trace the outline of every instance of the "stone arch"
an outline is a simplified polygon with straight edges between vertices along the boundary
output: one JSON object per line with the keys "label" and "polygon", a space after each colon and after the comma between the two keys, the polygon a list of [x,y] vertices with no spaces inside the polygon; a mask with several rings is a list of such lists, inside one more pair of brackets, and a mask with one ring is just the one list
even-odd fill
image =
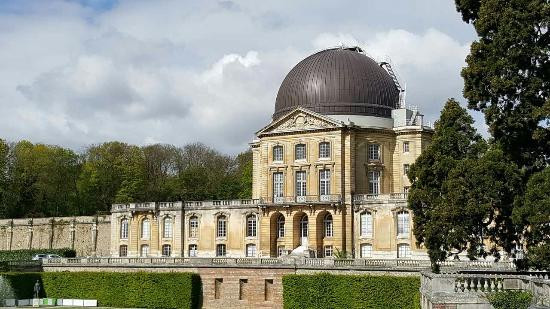
{"label": "stone arch", "polygon": [[324,246],[327,244],[332,245],[332,240],[333,236],[327,237],[325,235],[325,219],[330,218],[332,225],[332,235],[334,235],[334,217],[332,213],[326,210],[323,210],[318,213],[316,217],[316,229],[315,233],[317,246],[315,249],[317,250],[317,256],[323,256],[324,250]]}
{"label": "stone arch", "polygon": [[307,214],[303,211],[299,211],[294,214],[293,219],[293,226],[292,224],[293,232],[293,247],[295,248],[301,245],[304,241],[309,244],[310,233],[309,232],[309,218]]}
{"label": "stone arch", "polygon": [[[270,215],[270,256],[274,257],[278,257],[278,249],[277,251],[279,245],[284,245],[284,238],[288,237],[287,228],[287,224],[285,216],[280,212],[277,211]],[[281,217],[284,221],[284,237],[279,237],[278,222]],[[287,249],[289,248],[284,248]]]}

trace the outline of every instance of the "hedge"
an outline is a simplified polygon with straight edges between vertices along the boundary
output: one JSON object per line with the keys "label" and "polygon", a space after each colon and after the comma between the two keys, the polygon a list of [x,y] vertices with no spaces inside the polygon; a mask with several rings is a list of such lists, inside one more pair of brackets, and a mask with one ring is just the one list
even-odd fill
{"label": "hedge", "polygon": [[487,295],[488,300],[495,309],[527,309],[531,305],[533,298],[531,291],[509,290],[505,291],[495,292]]}
{"label": "hedge", "polygon": [[100,306],[113,307],[154,308],[200,308],[201,292],[201,283],[198,275],[190,273],[147,273],[143,272],[129,273],[97,272],[47,272],[45,273],[5,273],[0,276],[10,283],[16,298],[28,298],[32,296],[34,283],[40,279],[43,291],[41,297],[58,298],[97,299]]}
{"label": "hedge", "polygon": [[13,250],[9,251],[5,250],[0,250],[0,261],[21,261],[32,260],[33,256],[37,254],[55,254],[59,255],[63,257],[76,257],[76,251],[68,248],[64,248],[62,249],[39,249]]}
{"label": "hedge", "polygon": [[420,278],[414,277],[370,276],[342,275],[319,274],[315,275],[288,275],[283,277],[283,290],[284,308],[386,308],[391,309],[420,308]]}

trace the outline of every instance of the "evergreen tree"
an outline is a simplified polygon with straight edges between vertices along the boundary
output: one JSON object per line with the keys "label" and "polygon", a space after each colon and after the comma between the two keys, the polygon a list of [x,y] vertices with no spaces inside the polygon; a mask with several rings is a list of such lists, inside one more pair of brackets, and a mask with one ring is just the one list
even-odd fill
{"label": "evergreen tree", "polygon": [[550,161],[550,130],[549,126],[550,114],[550,34],[549,30],[550,20],[550,2],[546,0],[456,0],[457,8],[466,22],[472,22],[479,37],[471,46],[471,50],[466,59],[467,65],[462,72],[464,80],[464,96],[469,100],[469,107],[483,112],[495,142],[501,145],[506,154],[521,167],[525,167],[528,175],[546,166]]}
{"label": "evergreen tree", "polygon": [[[469,258],[485,257],[489,254],[499,257],[496,245],[508,248],[513,247],[516,239],[515,227],[511,221],[514,196],[513,191],[520,181],[519,173],[514,164],[508,161],[501,150],[493,147],[489,149],[485,141],[476,133],[471,116],[452,98],[445,105],[441,113],[440,121],[436,122],[434,135],[430,145],[411,167],[408,176],[412,183],[408,202],[414,216],[414,231],[418,244],[422,244],[427,248],[434,270],[438,271],[438,263],[455,254],[466,251]],[[488,239],[492,245],[488,248]]]}

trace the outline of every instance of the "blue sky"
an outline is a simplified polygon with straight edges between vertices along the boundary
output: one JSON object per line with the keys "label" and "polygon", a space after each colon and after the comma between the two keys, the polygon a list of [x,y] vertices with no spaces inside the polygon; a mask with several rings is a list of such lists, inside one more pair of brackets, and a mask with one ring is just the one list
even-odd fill
{"label": "blue sky", "polygon": [[[299,61],[313,52],[342,43],[361,46],[370,55],[379,61],[390,57],[403,83],[407,84],[407,102],[420,108],[429,120],[435,120],[445,100],[452,96],[464,103],[460,70],[475,34],[471,26],[462,22],[452,0],[320,1],[242,1],[122,0],[38,1],[15,0],[0,2],[0,128],[3,138],[13,141],[22,139],[66,146],[78,150],[90,144],[113,140],[119,140],[140,145],[159,142],[179,145],[200,141],[230,154],[245,150],[254,132],[269,122],[278,88],[286,73]],[[481,117],[475,115],[480,131],[486,130]]]}

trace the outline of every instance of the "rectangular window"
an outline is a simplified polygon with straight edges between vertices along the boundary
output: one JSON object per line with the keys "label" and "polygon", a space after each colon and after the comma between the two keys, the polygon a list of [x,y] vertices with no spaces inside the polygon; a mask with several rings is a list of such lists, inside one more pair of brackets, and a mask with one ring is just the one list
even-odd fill
{"label": "rectangular window", "polygon": [[121,222],[120,238],[123,239],[127,239],[128,237],[128,229],[129,231],[128,225],[128,221],[127,219],[123,219]]}
{"label": "rectangular window", "polygon": [[163,230],[163,237],[166,238],[171,238],[172,236],[173,227],[172,220],[171,218],[166,218],[164,219]]}
{"label": "rectangular window", "polygon": [[368,147],[368,157],[369,161],[379,161],[381,156],[380,153],[380,145],[378,144],[369,144]]}
{"label": "rectangular window", "polygon": [[257,233],[257,220],[255,215],[250,215],[248,216],[247,217],[247,237],[256,237]]}
{"label": "rectangular window", "polygon": [[167,257],[169,257],[171,254],[171,245],[163,245],[162,248],[162,256]]}
{"label": "rectangular window", "polygon": [[403,189],[403,193],[408,193],[410,189],[410,186],[405,186]]}
{"label": "rectangular window", "polygon": [[403,142],[403,153],[407,153],[409,152],[409,148],[410,146],[408,141],[404,141],[406,142]]}
{"label": "rectangular window", "polygon": [[256,245],[254,244],[248,244],[246,247],[246,256],[249,257],[255,257],[256,255]]}
{"label": "rectangular window", "polygon": [[196,238],[198,235],[198,218],[195,216],[194,216],[189,219],[189,237],[192,238]]}
{"label": "rectangular window", "polygon": [[126,257],[127,255],[127,245],[121,245],[119,249],[119,257]]}
{"label": "rectangular window", "polygon": [[398,258],[408,258],[411,256],[410,247],[408,244],[399,244],[398,247]]}
{"label": "rectangular window", "polygon": [[277,221],[277,224],[278,238],[283,238],[285,235],[285,221],[283,216],[281,215],[280,215]]}
{"label": "rectangular window", "polygon": [[239,279],[239,300],[244,300],[247,298],[248,280],[249,279]]}
{"label": "rectangular window", "polygon": [[224,244],[218,244],[216,247],[216,256],[219,257],[225,257],[226,255],[226,245]]}
{"label": "rectangular window", "polygon": [[273,196],[276,197],[283,197],[283,173],[281,172],[275,172],[277,173],[273,173]]}
{"label": "rectangular window", "polygon": [[189,246],[189,257],[197,257],[198,255],[198,246],[196,244],[192,244],[190,245]]}
{"label": "rectangular window", "polygon": [[297,171],[296,174],[296,196],[306,196],[306,182],[307,184],[306,177],[306,172],[304,171]]}
{"label": "rectangular window", "polygon": [[273,147],[273,161],[276,162],[282,162],[283,160],[283,146],[279,146],[279,145]]}
{"label": "rectangular window", "polygon": [[410,231],[409,218],[409,213],[404,211],[398,213],[397,218],[398,222],[397,223],[397,228],[398,236],[404,236],[404,237],[408,236]]}
{"label": "rectangular window", "polygon": [[226,237],[227,235],[227,224],[226,217],[224,216],[219,216],[217,220],[217,237]]}
{"label": "rectangular window", "polygon": [[324,169],[319,171],[319,191],[321,196],[326,195],[330,195],[330,185],[331,171],[327,169]]}
{"label": "rectangular window", "polygon": [[274,280],[272,279],[265,279],[264,294],[264,300],[267,301],[271,301],[273,298],[273,286]]}
{"label": "rectangular window", "polygon": [[220,299],[221,295],[223,282],[223,278],[216,278],[215,281],[215,299]]}
{"label": "rectangular window", "polygon": [[286,251],[284,246],[278,246],[277,251],[278,249],[277,255],[278,257],[282,256],[286,254]]}
{"label": "rectangular window", "polygon": [[325,159],[330,158],[330,143],[328,142],[321,142],[319,145],[319,158]]}
{"label": "rectangular window", "polygon": [[368,213],[362,213],[360,216],[360,226],[361,236],[365,237],[372,238],[373,230],[373,221],[372,214],[367,212]]}
{"label": "rectangular window", "polygon": [[370,171],[368,172],[369,186],[369,194],[380,194],[380,171]]}
{"label": "rectangular window", "polygon": [[328,245],[324,247],[324,256],[327,257],[332,257],[333,255],[333,246],[328,246]]}
{"label": "rectangular window", "polygon": [[371,258],[372,256],[372,245],[370,244],[362,244],[361,247],[361,258]]}
{"label": "rectangular window", "polygon": [[406,177],[408,173],[410,168],[410,164],[404,164],[403,167],[403,173]]}
{"label": "rectangular window", "polygon": [[297,144],[295,147],[295,160],[305,160],[306,158],[306,145],[304,144]]}

